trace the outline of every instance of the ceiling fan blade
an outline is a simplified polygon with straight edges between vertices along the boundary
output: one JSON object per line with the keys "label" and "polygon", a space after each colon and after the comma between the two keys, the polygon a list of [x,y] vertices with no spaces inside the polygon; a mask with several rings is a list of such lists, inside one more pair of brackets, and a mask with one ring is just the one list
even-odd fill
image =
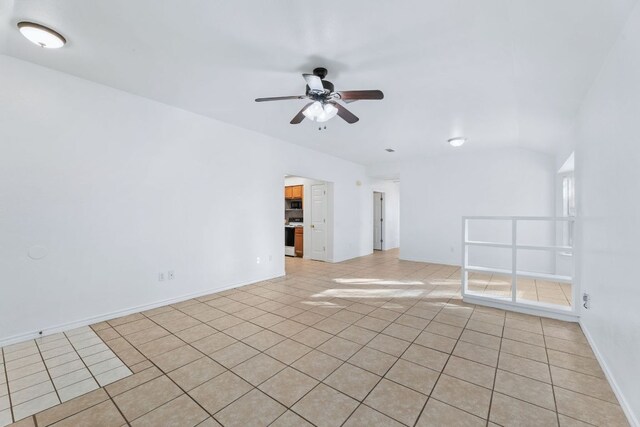
{"label": "ceiling fan blade", "polygon": [[336,102],[332,102],[331,104],[335,106],[338,110],[337,115],[341,117],[343,119],[350,124],[356,123],[360,119],[352,113],[343,106]]}
{"label": "ceiling fan blade", "polygon": [[301,123],[304,119],[305,117],[303,113],[309,106],[313,104],[313,102],[311,102],[304,106],[294,117],[290,122],[290,124],[297,124]]}
{"label": "ceiling fan blade", "polygon": [[303,74],[303,76],[307,84],[312,91],[317,91],[324,92],[324,86],[323,86],[321,78],[313,74]]}
{"label": "ceiling fan blade", "polygon": [[384,98],[383,92],[379,90],[360,90],[356,91],[343,91],[337,92],[342,100],[380,100]]}
{"label": "ceiling fan blade", "polygon": [[304,99],[307,97],[303,95],[299,95],[301,96],[291,96],[273,97],[259,98],[255,99],[255,102],[276,101],[283,100]]}

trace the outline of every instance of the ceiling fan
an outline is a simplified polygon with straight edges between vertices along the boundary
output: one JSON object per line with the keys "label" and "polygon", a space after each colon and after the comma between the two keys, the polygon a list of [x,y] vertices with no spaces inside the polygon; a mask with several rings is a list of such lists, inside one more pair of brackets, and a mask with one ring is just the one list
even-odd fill
{"label": "ceiling fan", "polygon": [[348,123],[351,124],[358,122],[359,118],[352,113],[337,101],[353,102],[359,100],[381,100],[384,96],[381,90],[334,91],[334,86],[331,82],[324,80],[327,74],[327,69],[322,67],[313,69],[313,74],[302,74],[307,84],[305,95],[261,98],[254,99],[258,102],[300,99],[308,99],[311,101],[302,108],[290,122],[292,124],[298,124],[302,122],[305,117],[316,122],[324,122],[338,115]]}

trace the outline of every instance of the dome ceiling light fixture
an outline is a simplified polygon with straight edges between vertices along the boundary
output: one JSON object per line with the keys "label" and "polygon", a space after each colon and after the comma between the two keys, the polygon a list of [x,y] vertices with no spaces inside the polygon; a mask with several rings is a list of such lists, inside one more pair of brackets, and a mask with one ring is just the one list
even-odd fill
{"label": "dome ceiling light fixture", "polygon": [[456,138],[452,138],[448,139],[449,144],[453,147],[459,147],[463,145],[466,141],[467,139],[463,137],[454,137]]}
{"label": "dome ceiling light fixture", "polygon": [[66,39],[60,34],[52,29],[37,23],[22,21],[16,25],[23,36],[33,43],[41,47],[51,49],[55,49],[63,47],[66,43]]}

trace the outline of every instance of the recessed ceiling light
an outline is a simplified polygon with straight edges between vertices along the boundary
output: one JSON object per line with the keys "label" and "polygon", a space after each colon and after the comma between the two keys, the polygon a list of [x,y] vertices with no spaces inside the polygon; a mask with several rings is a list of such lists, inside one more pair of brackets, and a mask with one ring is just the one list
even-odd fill
{"label": "recessed ceiling light", "polygon": [[466,141],[466,138],[462,137],[456,137],[448,140],[449,144],[453,147],[459,147],[463,145]]}
{"label": "recessed ceiling light", "polygon": [[396,152],[395,151],[395,150],[391,148],[387,148],[384,150],[390,153]]}
{"label": "recessed ceiling light", "polygon": [[17,26],[20,32],[31,42],[41,47],[54,49],[63,47],[65,45],[66,41],[64,37],[55,31],[42,25],[30,22],[23,21],[18,23]]}

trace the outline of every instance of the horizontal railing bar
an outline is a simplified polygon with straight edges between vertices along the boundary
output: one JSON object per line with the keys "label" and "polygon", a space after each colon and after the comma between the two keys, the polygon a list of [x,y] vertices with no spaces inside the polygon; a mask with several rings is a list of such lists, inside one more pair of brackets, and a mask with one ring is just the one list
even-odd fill
{"label": "horizontal railing bar", "polygon": [[525,216],[463,216],[462,218],[465,220],[505,220],[528,221],[567,221],[571,222],[575,221],[575,217],[547,217]]}
{"label": "horizontal railing bar", "polygon": [[[556,246],[534,245],[516,245],[516,249],[529,250],[537,250],[560,251],[565,251],[572,252],[573,248],[569,246]],[[505,248],[512,248],[512,245],[508,243],[491,242],[483,241],[464,241],[465,245],[474,246],[490,247]]]}
{"label": "horizontal railing bar", "polygon": [[[518,277],[527,278],[538,279],[547,281],[567,283],[572,283],[573,281],[571,276],[558,275],[554,274],[542,273],[523,271],[517,271],[516,274]],[[504,269],[476,266],[465,266],[464,269],[469,272],[488,273],[511,275],[513,270],[509,269]]]}

